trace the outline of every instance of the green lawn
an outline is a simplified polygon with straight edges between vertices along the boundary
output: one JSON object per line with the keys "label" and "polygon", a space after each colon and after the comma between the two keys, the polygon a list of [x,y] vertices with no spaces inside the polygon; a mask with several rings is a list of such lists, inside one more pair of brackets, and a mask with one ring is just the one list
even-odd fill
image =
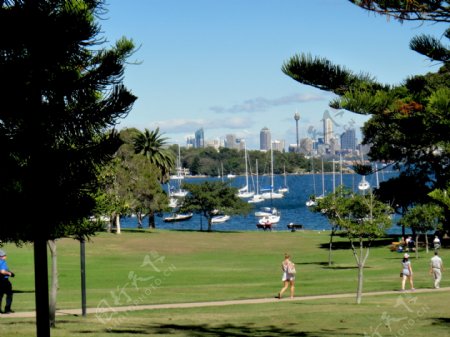
{"label": "green lawn", "polygon": [[[281,287],[280,264],[285,252],[290,253],[297,266],[296,296],[355,292],[357,275],[354,259],[345,239],[339,238],[333,254],[333,266],[328,268],[328,232],[299,231],[295,232],[207,232],[157,231],[125,232],[120,235],[102,233],[87,244],[87,295],[89,308],[133,304],[173,303],[273,297]],[[373,335],[377,326],[382,336],[395,336],[403,330],[409,336],[421,336],[432,333],[445,336],[450,321],[447,305],[450,295],[446,292],[420,294],[397,294],[363,298],[362,305],[356,305],[354,299],[342,299],[306,301],[294,301],[284,300],[279,303],[237,305],[225,307],[162,310],[122,313],[104,325],[94,314],[86,318],[64,316],[58,318],[58,327],[52,332],[53,336],[134,336],[142,334],[148,336],[356,336]],[[398,290],[400,283],[399,275],[401,255],[388,250],[389,240],[383,240],[372,248],[365,271],[364,291]],[[66,239],[58,241],[58,260],[60,283],[58,305],[59,309],[80,307],[79,242]],[[18,276],[12,281],[16,292],[13,306],[16,311],[34,310],[33,267],[32,246],[19,247],[9,246],[3,247],[8,253],[8,263]],[[0,335],[29,336],[34,334],[34,320],[14,319],[1,316]],[[432,280],[428,272],[428,262],[432,254],[420,251],[420,259],[412,259],[416,288],[431,288]],[[450,251],[444,250],[441,254],[445,262],[450,260]],[[445,273],[442,287],[450,285]],[[400,301],[411,301],[408,308]]]}

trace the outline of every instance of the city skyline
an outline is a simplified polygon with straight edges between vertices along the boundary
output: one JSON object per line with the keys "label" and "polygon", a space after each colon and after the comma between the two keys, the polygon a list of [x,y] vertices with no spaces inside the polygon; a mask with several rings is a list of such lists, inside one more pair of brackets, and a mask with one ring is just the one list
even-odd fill
{"label": "city skyline", "polygon": [[300,84],[284,74],[281,70],[283,63],[296,54],[305,53],[329,59],[332,63],[344,66],[352,72],[369,74],[382,84],[397,85],[411,75],[437,71],[437,67],[421,55],[409,50],[410,39],[419,34],[429,34],[439,38],[446,27],[442,24],[390,21],[382,16],[371,14],[346,1],[326,0],[272,0],[250,1],[232,0],[217,2],[206,0],[187,1],[181,0],[134,0],[132,4],[122,0],[109,0],[106,6],[107,12],[99,23],[105,39],[110,45],[124,36],[133,39],[137,49],[127,64],[124,75],[124,83],[138,98],[128,116],[117,127],[135,127],[141,130],[159,128],[170,143],[182,144],[200,128],[205,129],[205,139],[215,139],[233,133],[239,138],[246,138],[248,148],[258,148],[260,128],[270,126],[273,139],[285,139],[287,144],[296,143],[293,115],[297,110],[300,114],[299,133],[301,138],[322,132],[321,118],[326,109],[337,125],[346,125],[352,120],[359,128],[369,117],[331,109],[328,103],[337,97],[333,94]]}
{"label": "city skyline", "polygon": [[[227,144],[236,144],[236,140],[245,140],[248,149],[253,149],[268,150],[270,147],[270,142],[279,141],[285,143],[284,148],[287,152],[290,146],[295,145],[300,145],[301,141],[309,138],[314,142],[322,138],[324,143],[329,145],[331,138],[339,138],[349,130],[353,130],[353,134],[359,143],[361,140],[360,126],[355,125],[355,121],[352,119],[343,123],[338,123],[336,117],[334,119],[328,110],[325,110],[320,120],[321,128],[317,128],[313,125],[308,126],[304,135],[299,135],[299,144],[297,144],[297,123],[301,123],[301,115],[296,111],[292,116],[292,122],[294,126],[292,135],[288,135],[289,139],[275,138],[273,137],[271,129],[266,126],[262,127],[258,135],[259,142],[255,143],[250,140],[250,144],[256,144],[256,146],[248,147],[249,139],[242,137],[238,137],[236,133],[230,133],[220,137],[208,138],[205,134],[204,128],[195,131],[195,135],[202,129],[204,145],[207,146],[236,148],[236,146],[227,146]],[[197,142],[193,132],[192,135],[186,137],[186,142],[184,144],[196,147]],[[268,129],[269,133],[269,139],[263,141],[262,133],[264,129]],[[338,113],[337,117],[342,117],[344,113]],[[263,147],[262,142],[266,142]],[[208,134],[208,130],[206,130],[206,135]]]}

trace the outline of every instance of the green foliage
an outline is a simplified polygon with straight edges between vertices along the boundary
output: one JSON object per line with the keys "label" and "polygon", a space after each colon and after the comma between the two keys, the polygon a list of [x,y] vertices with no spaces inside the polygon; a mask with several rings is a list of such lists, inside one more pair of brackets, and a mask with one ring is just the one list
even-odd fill
{"label": "green foliage", "polygon": [[224,214],[231,215],[240,214],[247,215],[252,209],[251,205],[237,196],[237,188],[231,187],[226,183],[218,181],[209,182],[208,180],[200,184],[192,184],[186,183],[181,186],[190,193],[184,199],[180,212],[186,212],[191,211],[202,215],[208,220],[208,231],[211,231],[211,220],[213,216],[217,214],[217,211]]}
{"label": "green foliage", "polygon": [[348,0],[351,2],[369,11],[393,17],[401,22],[405,20],[414,20],[438,22],[450,22],[450,9],[447,1],[435,0],[407,1],[403,0]]}
{"label": "green foliage", "polygon": [[[429,57],[431,61],[441,62],[439,72],[422,75],[412,76],[399,85],[393,86],[383,85],[374,81],[369,75],[356,75],[342,66],[334,65],[327,58],[313,57],[305,53],[291,57],[282,67],[283,72],[298,82],[332,92],[340,96],[330,101],[330,106],[365,115],[370,114],[371,118],[363,127],[363,144],[370,145],[369,158],[374,161],[395,162],[403,171],[405,176],[416,177],[414,187],[426,194],[412,193],[408,200],[411,204],[423,202],[430,190],[447,188],[450,177],[450,119],[449,112],[450,82],[449,47],[442,41],[450,39],[450,29],[447,28],[440,40],[430,36],[421,35],[413,39],[410,46],[413,50]],[[349,0],[367,10],[394,17],[400,20],[413,20],[450,21],[450,12],[446,1],[397,1],[367,0],[361,1]],[[396,203],[399,198],[403,202],[408,199],[397,195],[404,193],[400,190],[390,190],[394,193],[390,201]],[[409,205],[403,203],[402,207],[406,210]],[[362,167],[357,167],[363,175]]]}
{"label": "green foliage", "polygon": [[137,214],[139,226],[142,226],[141,219],[148,214],[151,222],[155,214],[159,214],[168,209],[168,196],[163,190],[159,180],[161,176],[161,168],[152,163],[147,157],[140,153],[136,154],[135,140],[138,135],[142,135],[137,129],[126,129],[121,132],[120,136],[124,142],[117,152],[115,158],[108,166],[104,166],[99,178],[101,183],[101,187],[98,192],[96,214],[99,215],[106,215],[112,218],[117,214],[126,215]]}
{"label": "green foliage", "polygon": [[410,228],[415,232],[425,233],[428,231],[435,231],[441,228],[442,224],[443,217],[443,213],[442,208],[435,204],[421,204],[413,207],[400,219],[399,224],[400,225]]}
{"label": "green foliage", "polygon": [[357,194],[352,191],[339,186],[335,193],[329,194],[322,199],[317,199],[317,205],[311,209],[315,212],[319,212],[328,218],[331,223],[336,225],[352,240],[355,238],[366,238],[372,240],[385,234],[385,232],[392,224],[390,217],[391,209],[388,205],[375,199],[374,195],[370,193],[366,195]]}
{"label": "green foliage", "polygon": [[[125,60],[133,53],[134,47],[130,40],[123,39],[109,49],[101,47],[100,29],[95,20],[102,10],[103,1],[81,1],[46,0],[42,1],[2,1],[0,9],[0,30],[10,32],[3,37],[0,46],[0,136],[1,147],[0,152],[0,212],[3,216],[0,233],[1,239],[15,241],[54,238],[65,234],[65,227],[83,223],[83,219],[90,216],[95,205],[94,198],[99,167],[109,161],[120,145],[117,133],[110,131],[119,118],[126,116],[136,99],[122,84]],[[31,216],[18,217],[24,210]],[[44,211],[45,217],[38,216]]]}
{"label": "green foliage", "polygon": [[435,201],[439,202],[448,210],[450,210],[450,188],[447,188],[447,190],[442,190],[436,189],[429,193],[429,196],[433,198]]}
{"label": "green foliage", "polygon": [[133,140],[135,153],[143,154],[148,159],[150,163],[156,166],[161,172],[160,180],[163,184],[169,178],[170,172],[175,166],[175,158],[172,152],[166,148],[166,144],[167,138],[162,136],[162,135],[157,127],[155,131],[150,131],[147,129],[142,133],[138,131]]}
{"label": "green foliage", "polygon": [[[188,169],[192,175],[202,175],[213,176],[222,175],[222,167],[224,176],[230,173],[241,175],[245,173],[244,150],[240,150],[225,148],[220,148],[218,151],[211,147],[201,148],[185,148],[181,147],[181,166]],[[311,161],[301,154],[290,152],[284,152],[274,151],[274,174],[282,174],[284,170],[288,173],[299,173],[311,171]],[[270,154],[257,150],[247,150],[249,161],[249,170],[251,174],[256,174],[256,169],[255,164],[258,159],[258,174],[261,175],[270,173]],[[175,156],[178,151],[178,147],[175,145],[169,148]],[[316,158],[314,166],[320,168],[320,159]],[[331,164],[327,161],[325,164],[327,170],[331,171]]]}

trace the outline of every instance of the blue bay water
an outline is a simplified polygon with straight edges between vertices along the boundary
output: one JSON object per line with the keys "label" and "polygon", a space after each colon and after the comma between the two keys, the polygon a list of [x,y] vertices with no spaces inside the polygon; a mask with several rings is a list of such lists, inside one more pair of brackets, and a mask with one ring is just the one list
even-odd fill
{"label": "blue bay water", "polygon": [[[281,218],[275,229],[279,231],[282,230],[288,231],[287,225],[291,223],[302,224],[304,229],[313,230],[328,230],[330,227],[328,219],[320,214],[311,212],[305,204],[308,199],[314,192],[314,184],[317,196],[322,194],[322,175],[318,174],[316,175],[287,175],[286,179],[289,190],[282,199],[267,200],[260,203],[253,204],[254,210],[247,216],[233,216],[226,223],[213,224],[213,230],[224,231],[252,231],[259,230],[256,226],[259,218],[254,216],[254,212],[260,208],[267,206],[276,207],[281,213]],[[156,227],[162,229],[185,230],[192,230],[207,229],[207,224],[206,219],[196,214],[190,220],[186,221],[171,223],[167,223],[163,221],[163,217],[156,217]],[[336,187],[341,184],[341,174],[324,174],[325,195],[333,191],[333,182]],[[342,179],[343,185],[356,191],[362,177],[354,174],[343,174]],[[135,217],[123,217],[121,223],[123,228],[137,228],[137,221]],[[229,181],[231,185],[239,188],[245,185],[245,176],[238,176]],[[284,175],[278,175],[274,177],[274,185],[276,189],[284,185]],[[394,172],[382,172],[378,178],[379,182],[388,179],[393,176],[398,175]],[[199,183],[205,180],[217,180],[220,178],[185,178],[186,182]],[[366,180],[370,183],[371,187],[375,187],[377,182],[375,175],[366,176]],[[270,178],[267,176],[259,177],[260,185],[270,185]],[[395,224],[389,233],[399,233],[400,229]],[[148,226],[148,219],[144,218],[144,227]],[[251,186],[253,180],[249,177]],[[170,215],[165,213],[164,217]]]}

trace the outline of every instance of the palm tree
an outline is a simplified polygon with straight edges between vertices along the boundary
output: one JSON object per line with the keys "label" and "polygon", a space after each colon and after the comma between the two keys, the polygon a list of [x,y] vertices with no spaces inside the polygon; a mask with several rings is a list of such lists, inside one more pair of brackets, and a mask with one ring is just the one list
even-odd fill
{"label": "palm tree", "polygon": [[156,166],[160,171],[160,175],[159,179],[161,183],[167,182],[171,169],[173,169],[175,165],[175,159],[173,153],[165,147],[167,138],[162,136],[158,126],[155,131],[150,131],[146,128],[144,132],[140,132],[134,137],[133,141],[134,149],[136,154],[142,154],[148,158],[150,162]]}
{"label": "palm tree", "polygon": [[[149,161],[159,170],[158,175],[158,179],[160,183],[164,183],[168,181],[171,169],[175,168],[175,158],[173,153],[165,147],[167,138],[162,136],[158,127],[153,131],[145,129],[143,133],[139,131],[133,138],[134,150],[136,154],[141,154],[148,158]],[[151,211],[149,214],[149,225],[151,228],[155,228],[155,213]]]}

